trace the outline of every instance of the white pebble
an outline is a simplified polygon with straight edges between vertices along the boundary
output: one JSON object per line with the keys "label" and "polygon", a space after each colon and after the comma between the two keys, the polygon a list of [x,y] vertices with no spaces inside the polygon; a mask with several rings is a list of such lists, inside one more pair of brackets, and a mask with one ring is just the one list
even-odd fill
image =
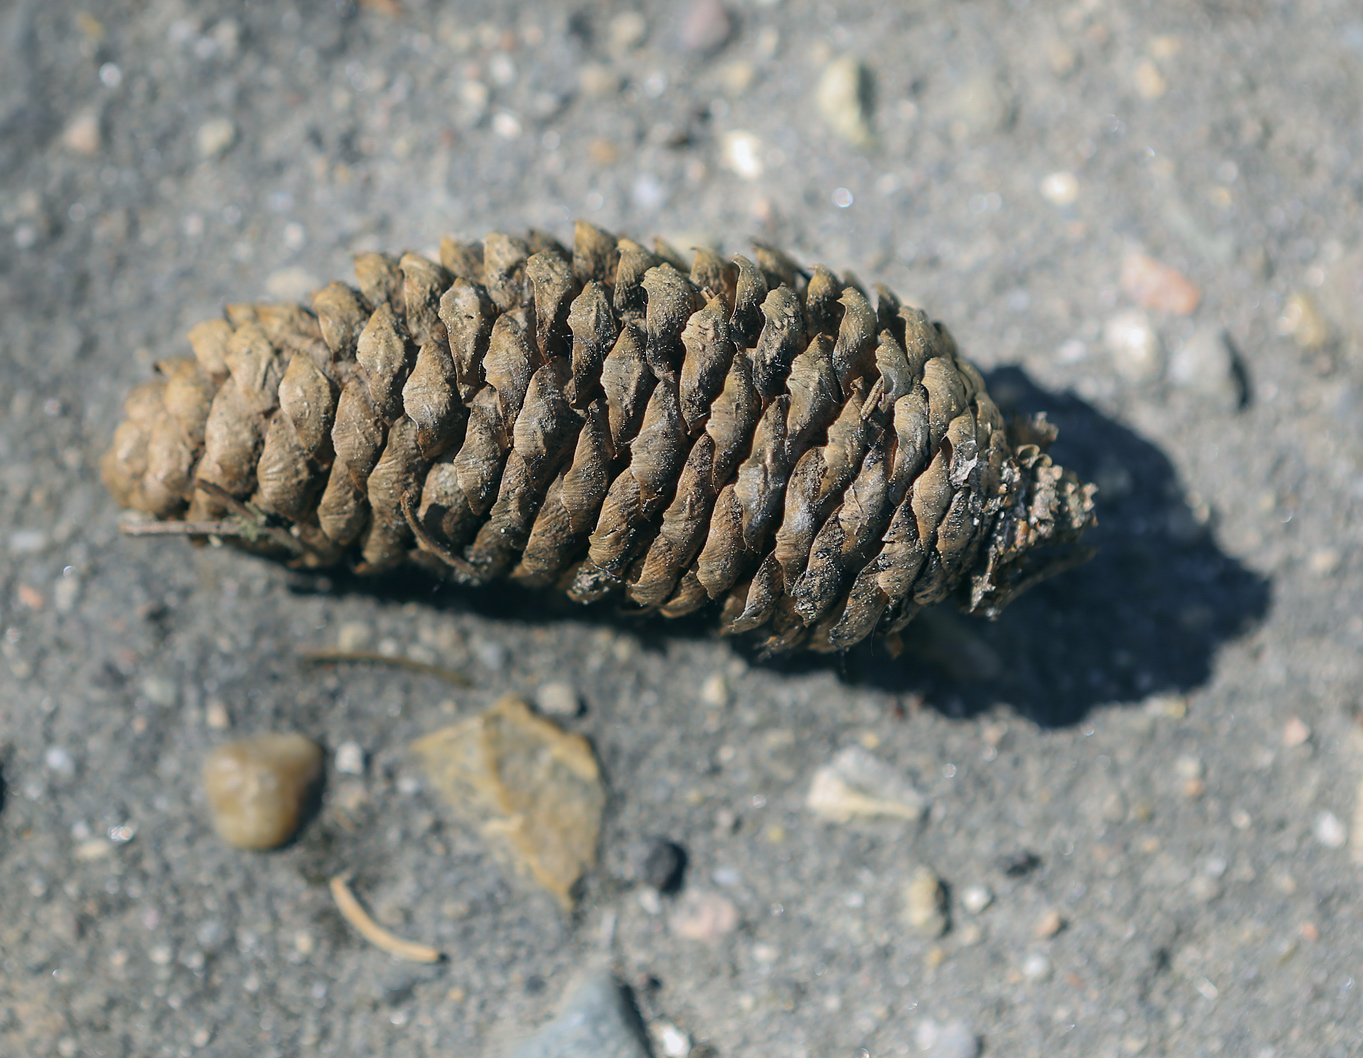
{"label": "white pebble", "polygon": [[1050,961],[1044,954],[1037,952],[1027,956],[1022,965],[1022,974],[1029,982],[1043,982],[1050,977],[1052,969]]}
{"label": "white pebble", "polygon": [[201,125],[197,133],[196,144],[200,159],[212,160],[220,157],[226,153],[234,143],[236,138],[236,129],[234,124],[229,118],[213,118]]}
{"label": "white pebble", "polygon": [[9,549],[12,555],[24,555],[33,554],[43,551],[47,546],[47,536],[42,530],[32,529],[22,529],[12,532],[9,538]]}
{"label": "white pebble", "polygon": [[499,112],[492,118],[492,128],[495,134],[506,140],[516,140],[523,134],[523,126],[519,118],[508,112]]}
{"label": "white pebble", "polygon": [[45,751],[44,760],[46,767],[60,777],[65,778],[70,778],[74,776],[76,768],[75,762],[72,756],[63,746],[51,746]]}
{"label": "white pebble", "polygon": [[563,681],[552,681],[542,685],[534,692],[534,703],[540,712],[550,716],[573,717],[578,716],[582,709],[581,698],[571,684]]}
{"label": "white pebble", "polygon": [[662,1022],[657,1029],[657,1035],[662,1053],[669,1058],[686,1058],[691,1052],[691,1041],[688,1035],[671,1022]]}
{"label": "white pebble", "polygon": [[761,157],[762,142],[753,133],[742,130],[734,130],[724,135],[720,145],[721,164],[745,180],[755,180],[762,175],[764,168]]}
{"label": "white pebble", "polygon": [[1049,174],[1042,179],[1039,186],[1040,193],[1047,201],[1057,206],[1067,206],[1073,204],[1077,199],[1079,191],[1078,179],[1071,171],[1058,171]]}
{"label": "white pebble", "polygon": [[334,766],[337,771],[344,774],[361,775],[365,772],[365,754],[363,749],[356,741],[347,741],[340,744],[336,749]]}
{"label": "white pebble", "polygon": [[992,904],[994,898],[992,892],[987,886],[980,884],[967,886],[961,893],[960,902],[964,910],[971,914],[980,914]]}
{"label": "white pebble", "polygon": [[942,1024],[932,1020],[924,1020],[915,1028],[914,1043],[919,1051],[929,1053],[935,1058],[976,1058],[979,1052],[979,1041],[969,1026],[959,1020]]}
{"label": "white pebble", "polygon": [[1141,310],[1133,309],[1114,314],[1104,325],[1104,342],[1119,373],[1130,381],[1143,382],[1157,380],[1164,372],[1164,353],[1159,338],[1145,313]]}
{"label": "white pebble", "polygon": [[1313,828],[1313,833],[1317,841],[1328,848],[1335,849],[1343,848],[1347,841],[1348,834],[1344,823],[1333,813],[1329,811],[1323,811],[1316,816]]}

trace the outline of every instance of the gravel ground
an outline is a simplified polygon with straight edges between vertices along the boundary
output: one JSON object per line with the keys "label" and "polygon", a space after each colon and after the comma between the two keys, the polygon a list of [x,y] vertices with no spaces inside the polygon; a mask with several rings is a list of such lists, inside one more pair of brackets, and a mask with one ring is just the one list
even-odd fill
{"label": "gravel ground", "polygon": [[[659,1054],[757,1055],[1363,1055],[1358,788],[1363,420],[1363,17],[1349,0],[1150,5],[742,0],[625,6],[376,0],[361,5],[12,0],[0,7],[0,647],[0,1053],[16,1055],[457,1055],[493,1053],[550,1015],[579,967],[607,964],[630,986]],[[364,249],[433,249],[442,234],[544,228],[567,239],[575,215],[629,233],[743,251],[751,235],[888,285],[941,319],[1016,407],[1048,409],[1063,431],[1057,453],[1101,485],[1098,559],[1041,587],[991,625],[941,612],[912,626],[897,660],[882,647],[773,665],[693,624],[645,623],[507,592],[304,578],[232,552],[123,538],[96,469],[129,389],[225,301],[305,295]],[[611,790],[601,858],[575,915],[513,882],[425,787],[407,744],[419,735],[552,680],[569,682],[587,708],[566,725],[594,740]],[[272,728],[364,748],[364,774],[332,773],[321,813],[292,846],[271,855],[232,851],[212,836],[197,773],[207,751],[230,737]],[[873,755],[928,799],[923,820],[832,824],[803,807],[813,774],[849,746]],[[343,869],[380,922],[451,953],[447,963],[413,969],[363,943],[336,913],[325,880]],[[443,663],[470,677],[469,691],[402,669],[305,667],[296,649],[344,643]],[[660,897],[638,881],[648,841],[661,834],[685,846],[690,860],[680,894]],[[913,914],[906,886],[921,867],[941,878],[946,918]]]}

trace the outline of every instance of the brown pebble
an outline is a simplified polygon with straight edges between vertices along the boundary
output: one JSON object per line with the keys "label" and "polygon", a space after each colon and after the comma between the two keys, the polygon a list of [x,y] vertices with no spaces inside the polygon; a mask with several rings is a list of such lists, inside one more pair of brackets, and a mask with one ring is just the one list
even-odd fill
{"label": "brown pebble", "polygon": [[1185,316],[1191,314],[1202,299],[1200,289],[1177,270],[1143,254],[1131,254],[1123,263],[1121,275],[1121,288],[1134,302],[1144,308]]}
{"label": "brown pebble", "polygon": [[1038,939],[1048,939],[1058,934],[1065,925],[1065,921],[1057,911],[1052,910],[1043,915],[1034,928],[1034,936]]}
{"label": "brown pebble", "polygon": [[309,796],[322,775],[323,753],[318,744],[296,733],[272,733],[235,740],[215,748],[204,763],[204,785],[218,835],[237,848],[268,849],[280,846],[294,836],[304,816]]}

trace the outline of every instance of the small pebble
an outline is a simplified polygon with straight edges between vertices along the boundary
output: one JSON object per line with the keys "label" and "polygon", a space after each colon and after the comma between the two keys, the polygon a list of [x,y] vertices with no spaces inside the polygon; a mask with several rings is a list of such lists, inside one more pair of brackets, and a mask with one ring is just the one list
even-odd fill
{"label": "small pebble", "polygon": [[656,838],[650,844],[641,862],[639,876],[648,885],[662,894],[672,894],[678,892],[682,886],[688,858],[685,849],[677,843],[661,838]]}
{"label": "small pebble", "polygon": [[1343,822],[1333,813],[1329,811],[1322,811],[1317,815],[1313,827],[1313,835],[1318,842],[1328,848],[1339,849],[1344,847],[1348,839],[1348,832]]}
{"label": "small pebble", "polygon": [[712,673],[701,686],[700,695],[701,702],[709,708],[723,708],[729,704],[730,694],[725,678],[721,673]]}
{"label": "small pebble", "polygon": [[1040,867],[1042,862],[1039,856],[1029,850],[1023,850],[1018,852],[1006,854],[998,859],[998,867],[1005,876],[1011,878],[1019,878],[1027,876]]}
{"label": "small pebble", "polygon": [[866,147],[874,142],[870,111],[871,77],[869,70],[860,60],[852,56],[843,56],[832,61],[823,70],[815,90],[815,104],[818,111],[834,133],[855,147]]}
{"label": "small pebble", "polygon": [[236,138],[236,127],[230,119],[224,117],[211,119],[200,126],[196,138],[197,149],[200,159],[213,160],[221,157],[232,147]]}
{"label": "small pebble", "polygon": [[1065,922],[1058,911],[1052,910],[1042,916],[1034,926],[1033,933],[1037,939],[1050,939],[1059,933],[1065,926]]}
{"label": "small pebble", "polygon": [[1190,890],[1195,898],[1204,903],[1209,903],[1220,897],[1222,888],[1216,878],[1201,874],[1193,879],[1190,885]]}
{"label": "small pebble", "polygon": [[967,886],[961,893],[960,900],[962,908],[971,914],[980,914],[992,904],[994,898],[992,892],[987,886],[980,884]]}
{"label": "small pebble", "polygon": [[930,938],[940,937],[947,931],[948,923],[945,907],[945,896],[939,877],[927,867],[918,867],[904,890],[904,919],[917,933]]}
{"label": "small pebble", "polygon": [[716,893],[690,890],[681,898],[669,917],[669,924],[672,932],[681,937],[706,943],[714,944],[735,931],[740,921],[737,907],[728,898]]}
{"label": "small pebble", "polygon": [[889,817],[915,821],[922,817],[926,799],[892,768],[859,746],[849,746],[838,752],[831,763],[816,770],[805,804],[814,815],[835,823],[844,823],[859,817]]}
{"label": "small pebble", "polygon": [[950,128],[953,138],[962,139],[970,135],[982,136],[1006,131],[1012,124],[1017,111],[1011,94],[1004,85],[998,72],[985,68],[972,76],[956,91],[950,107],[955,116]]}
{"label": "small pebble", "polygon": [[1164,353],[1159,338],[1145,313],[1136,309],[1120,311],[1110,317],[1104,325],[1103,333],[1104,343],[1119,374],[1130,381],[1139,383],[1157,380],[1164,372]]}
{"label": "small pebble", "polygon": [[717,0],[691,0],[681,15],[678,37],[682,47],[688,51],[704,55],[716,52],[728,42],[733,30],[733,19],[724,5]]}
{"label": "small pebble", "polygon": [[637,1013],[626,991],[608,971],[596,971],[589,976],[572,992],[557,1018],[543,1027],[530,1039],[510,1051],[510,1058],[648,1058],[649,1048],[640,1031]]}
{"label": "small pebble", "polygon": [[734,130],[725,134],[720,142],[720,155],[721,165],[746,180],[755,180],[762,175],[764,168],[761,156],[762,150],[761,141],[753,133],[743,130]]}
{"label": "small pebble", "polygon": [[644,40],[648,32],[647,22],[643,14],[637,11],[624,11],[612,18],[607,28],[607,37],[610,50],[617,54],[629,51],[639,46]]}
{"label": "small pebble", "polygon": [[578,70],[578,80],[579,86],[584,95],[594,98],[604,97],[613,94],[619,90],[621,79],[618,73],[599,63],[586,63]]}
{"label": "small pebble", "polygon": [[688,1058],[692,1049],[691,1038],[670,1021],[664,1021],[654,1025],[654,1033],[659,1050],[667,1058]]}
{"label": "small pebble", "polygon": [[1306,351],[1315,351],[1326,345],[1332,336],[1330,326],[1314,298],[1308,293],[1299,290],[1293,292],[1287,300],[1277,322],[1278,333],[1286,337],[1291,337],[1297,346]]}
{"label": "small pebble", "polygon": [[1163,76],[1156,65],[1151,61],[1147,59],[1138,63],[1134,72],[1136,90],[1141,97],[1147,100],[1157,99],[1164,95],[1167,90],[1167,85]]}
{"label": "small pebble", "polygon": [[335,768],[337,772],[353,775],[363,775],[365,770],[365,754],[363,748],[355,741],[345,741],[338,746],[335,753]]}
{"label": "small pebble", "polygon": [[219,700],[213,699],[208,702],[205,711],[205,722],[210,729],[217,730],[225,730],[231,726],[231,720],[230,715],[224,703]]}
{"label": "small pebble", "polygon": [[1294,716],[1287,721],[1282,732],[1282,743],[1285,747],[1294,748],[1304,744],[1311,738],[1311,730],[1308,725],[1299,718]]}
{"label": "small pebble", "polygon": [[1201,301],[1200,289],[1175,269],[1143,254],[1136,253],[1126,257],[1122,266],[1120,284],[1124,293],[1141,308],[1183,316],[1191,314]]}
{"label": "small pebble", "polygon": [[88,157],[96,155],[101,148],[102,138],[98,114],[87,110],[77,114],[67,126],[62,135],[62,145],[73,153]]}
{"label": "small pebble", "polygon": [[272,733],[237,740],[217,747],[205,760],[203,780],[215,828],[222,839],[239,848],[266,849],[281,846],[294,836],[305,814],[310,794],[322,776],[323,752],[317,744],[299,734]]}
{"label": "small pebble", "polygon": [[1168,378],[1173,385],[1211,400],[1222,408],[1235,409],[1242,406],[1249,396],[1228,335],[1218,324],[1205,323],[1197,327],[1192,334],[1179,345],[1169,359]]}
{"label": "small pebble", "polygon": [[578,716],[582,710],[582,700],[571,684],[563,681],[553,681],[544,684],[537,688],[534,694],[534,704],[540,712],[550,716],[569,717]]}
{"label": "small pebble", "polygon": [[1045,981],[1050,977],[1052,970],[1050,960],[1043,954],[1038,952],[1028,955],[1021,968],[1023,976],[1028,981],[1036,983]]}
{"label": "small pebble", "polygon": [[975,1058],[979,1053],[979,1042],[974,1032],[966,1023],[959,1021],[941,1023],[926,1019],[918,1024],[914,1033],[914,1043],[918,1051],[928,1053],[934,1058]]}
{"label": "small pebble", "polygon": [[1072,204],[1078,199],[1079,185],[1076,176],[1070,171],[1056,171],[1043,178],[1039,186],[1040,193],[1048,201],[1057,206],[1067,206]]}

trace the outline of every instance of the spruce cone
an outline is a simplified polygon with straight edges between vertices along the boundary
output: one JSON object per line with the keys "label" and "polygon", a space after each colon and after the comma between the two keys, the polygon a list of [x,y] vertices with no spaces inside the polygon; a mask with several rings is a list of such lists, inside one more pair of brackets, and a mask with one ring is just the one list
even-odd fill
{"label": "spruce cone", "polygon": [[1043,419],[1007,424],[946,330],[878,286],[874,304],[857,282],[819,266],[809,273],[769,247],[729,261],[699,249],[690,265],[661,241],[652,250],[579,221],[571,254],[547,235],[491,235],[480,245],[444,240],[440,265],[415,254],[358,256],[358,290],[336,281],[313,295],[313,311],[292,304],[235,305],[189,332],[194,357],[161,363],[160,377],[135,389],[103,465],[104,480],[121,504],[176,523],[163,531],[221,535],[306,568],[345,564],[372,574],[414,559],[476,584],[507,576],[530,586],[555,586],[582,603],[614,595],[636,609],[677,617],[718,599],[723,633],[766,629],[766,649],[843,650],[874,632],[899,631],[920,608],[956,593],[967,610],[993,615],[1022,587],[1083,557],[1076,540],[1093,519],[1093,490],[1043,454],[1055,431]]}

